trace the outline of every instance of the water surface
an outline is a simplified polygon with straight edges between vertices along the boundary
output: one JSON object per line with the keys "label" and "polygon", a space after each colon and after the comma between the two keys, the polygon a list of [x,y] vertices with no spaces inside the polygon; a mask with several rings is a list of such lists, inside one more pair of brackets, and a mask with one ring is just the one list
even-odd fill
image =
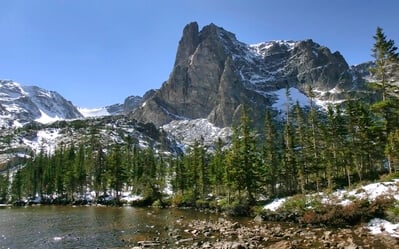
{"label": "water surface", "polygon": [[186,224],[193,219],[213,220],[219,217],[215,214],[208,214],[188,210],[168,209],[156,209],[124,207],[96,207],[39,206],[35,207],[15,208],[0,208],[0,248],[18,249],[23,248],[127,248],[137,245],[137,241],[148,240],[161,240],[172,249],[175,241],[170,235],[175,231],[183,230]]}

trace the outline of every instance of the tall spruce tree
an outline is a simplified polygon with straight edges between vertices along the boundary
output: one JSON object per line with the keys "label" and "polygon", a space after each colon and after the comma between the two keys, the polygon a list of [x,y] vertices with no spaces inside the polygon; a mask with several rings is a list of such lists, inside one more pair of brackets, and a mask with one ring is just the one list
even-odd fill
{"label": "tall spruce tree", "polygon": [[378,85],[382,92],[382,99],[383,101],[387,100],[387,96],[392,93],[393,88],[399,89],[396,81],[395,83],[393,76],[397,75],[399,64],[399,54],[396,52],[397,48],[395,45],[393,40],[387,40],[386,36],[383,31],[382,27],[377,27],[376,34],[372,37],[376,40],[372,49],[372,55],[375,59],[375,67],[371,68],[370,70],[373,75],[376,79]]}

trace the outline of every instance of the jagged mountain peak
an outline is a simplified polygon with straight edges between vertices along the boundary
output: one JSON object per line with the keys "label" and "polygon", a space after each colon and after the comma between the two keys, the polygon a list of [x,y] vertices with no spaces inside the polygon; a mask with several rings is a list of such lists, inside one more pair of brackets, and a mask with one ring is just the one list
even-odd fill
{"label": "jagged mountain peak", "polygon": [[73,104],[65,99],[59,94],[53,91],[49,91],[36,86],[25,86],[11,80],[0,80],[0,98],[1,112],[0,127],[17,127],[29,122],[34,121],[45,123],[61,119],[73,119],[83,117]]}
{"label": "jagged mountain peak", "polygon": [[244,105],[250,108],[255,120],[261,120],[266,109],[274,109],[273,105],[276,101],[276,92],[282,89],[289,88],[296,89],[306,95],[308,87],[311,85],[320,101],[316,103],[325,103],[334,101],[346,91],[361,87],[363,82],[357,78],[354,85],[354,74],[343,57],[339,52],[331,52],[328,48],[317,43],[310,39],[300,41],[284,40],[274,40],[251,45],[238,41],[234,33],[228,31],[214,24],[205,25],[200,31],[197,22],[192,22],[183,28],[183,34],[178,46],[174,68],[169,78],[160,89],[153,92],[146,97],[142,105],[133,112],[133,117],[144,122],[152,122],[158,126],[166,124],[173,120],[198,119],[206,118],[214,124],[220,127],[231,126],[237,119],[240,108]]}

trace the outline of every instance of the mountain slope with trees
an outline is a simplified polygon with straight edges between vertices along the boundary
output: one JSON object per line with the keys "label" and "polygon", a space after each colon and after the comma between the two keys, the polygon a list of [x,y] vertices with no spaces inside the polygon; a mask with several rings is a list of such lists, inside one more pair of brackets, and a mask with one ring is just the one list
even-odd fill
{"label": "mountain slope with trees", "polygon": [[[65,137],[82,138],[86,140],[74,139],[56,145],[53,151],[40,150],[20,159],[18,171],[6,166],[0,178],[0,196],[3,202],[18,200],[32,196],[39,196],[53,202],[61,199],[70,202],[79,200],[88,193],[97,198],[111,193],[117,200],[121,199],[122,192],[133,192],[143,197],[146,204],[207,207],[222,208],[237,214],[249,214],[249,209],[257,200],[336,189],[353,185],[359,182],[377,180],[382,174],[398,172],[399,166],[399,110],[396,89],[386,86],[396,86],[394,65],[398,63],[396,50],[393,41],[387,40],[381,29],[377,29],[373,51],[378,51],[375,55],[374,71],[374,89],[376,102],[366,102],[352,96],[346,98],[342,105],[328,105],[326,112],[315,106],[314,89],[308,87],[309,105],[305,107],[288,100],[283,116],[276,118],[274,110],[268,108],[256,109],[251,105],[241,104],[234,112],[238,120],[233,124],[230,146],[220,139],[212,143],[200,137],[183,150],[179,150],[171,137],[163,130],[157,129],[155,125],[136,122],[126,116],[53,123],[53,125],[67,134],[79,134]],[[42,128],[32,125],[23,132],[37,133]],[[154,93],[157,97],[149,101],[143,100],[144,110],[148,104],[154,106],[159,93]],[[18,137],[11,136],[2,143],[18,144]],[[195,48],[178,51],[177,59],[183,57]],[[388,54],[389,61],[382,63],[378,62],[382,54]],[[254,111],[262,112],[263,120],[255,119],[256,115],[251,115]],[[185,39],[196,39],[196,29],[184,31],[195,35]],[[293,100],[290,91],[287,86],[286,99]],[[176,85],[175,92],[185,90]],[[100,129],[96,122],[104,122]],[[84,131],[85,137],[75,131]],[[114,134],[105,138],[100,135]],[[211,26],[209,32],[216,28]]]}

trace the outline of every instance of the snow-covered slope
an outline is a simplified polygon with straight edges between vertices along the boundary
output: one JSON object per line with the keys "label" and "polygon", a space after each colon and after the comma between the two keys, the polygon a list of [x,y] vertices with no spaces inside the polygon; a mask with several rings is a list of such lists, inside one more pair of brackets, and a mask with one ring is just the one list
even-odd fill
{"label": "snow-covered slope", "polygon": [[105,107],[101,107],[103,108],[78,108],[79,111],[85,118],[92,117],[109,116],[110,114]]}
{"label": "snow-covered slope", "polygon": [[193,120],[176,120],[169,123],[163,126],[162,125],[162,129],[170,134],[176,142],[177,141],[183,147],[193,145],[196,141],[200,143],[201,139],[205,146],[214,145],[216,141],[220,138],[223,142],[227,142],[231,139],[232,131],[230,127],[221,128],[217,127],[211,123],[206,119],[195,119]]}
{"label": "snow-covered slope", "polygon": [[79,111],[75,108],[71,102],[64,99],[61,95],[56,92],[43,89],[36,86],[24,86],[16,82],[9,80],[0,80],[0,127],[8,128],[21,126],[29,122],[34,121],[45,123],[51,122],[62,119],[73,119],[82,117]]}

